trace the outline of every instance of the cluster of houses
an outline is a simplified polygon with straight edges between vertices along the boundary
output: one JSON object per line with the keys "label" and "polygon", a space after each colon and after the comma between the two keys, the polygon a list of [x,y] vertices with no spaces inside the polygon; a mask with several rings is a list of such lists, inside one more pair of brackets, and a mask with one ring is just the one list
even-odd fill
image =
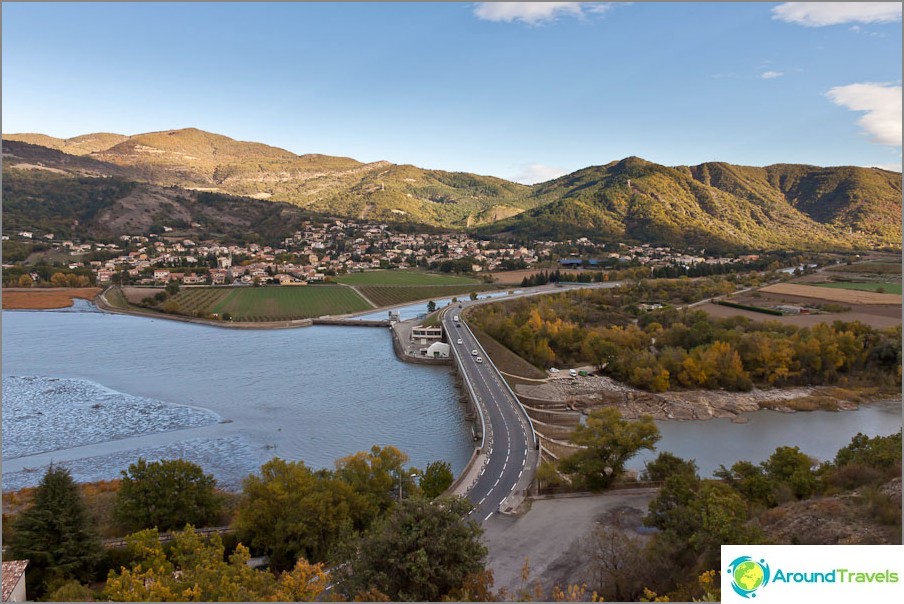
{"label": "cluster of houses", "polygon": [[[529,268],[558,259],[561,267],[575,267],[635,263],[652,267],[735,262],[738,258],[714,258],[647,244],[608,246],[595,244],[586,238],[564,241],[538,241],[529,246],[476,239],[464,233],[403,233],[384,223],[349,220],[334,220],[326,223],[305,222],[299,230],[275,247],[256,244],[222,245],[216,242],[198,242],[180,237],[168,226],[159,234],[140,235],[122,234],[115,243],[84,242],[75,240],[58,240],[52,232],[41,235],[28,231],[18,232],[19,239],[42,239],[48,241],[53,248],[70,256],[69,269],[90,266],[100,286],[122,278],[133,284],[160,284],[174,280],[187,285],[215,285],[269,283],[291,286],[320,281],[332,275],[378,268],[436,267],[447,261],[458,262],[457,270],[488,272],[514,267]],[[580,254],[573,252],[562,257],[564,248],[580,250]],[[105,260],[85,259],[90,254],[109,258]]]}

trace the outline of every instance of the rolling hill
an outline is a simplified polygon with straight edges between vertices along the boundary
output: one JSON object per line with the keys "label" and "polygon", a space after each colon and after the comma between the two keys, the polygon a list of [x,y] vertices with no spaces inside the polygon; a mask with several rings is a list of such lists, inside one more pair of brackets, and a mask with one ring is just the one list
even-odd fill
{"label": "rolling hill", "polygon": [[[438,226],[464,227],[478,224],[493,217],[495,206],[504,205],[503,215],[513,215],[533,206],[529,187],[497,178],[472,174],[432,170],[380,161],[365,164],[350,158],[314,154],[296,155],[286,150],[254,142],[244,142],[192,128],[130,136],[95,134],[65,140],[34,134],[4,134],[4,140],[30,143],[80,155],[118,167],[125,176],[140,182],[286,202],[314,211],[359,218],[412,221]],[[88,148],[86,140],[95,143],[89,152],[83,153]]]}
{"label": "rolling hill", "polygon": [[901,248],[901,174],[876,168],[810,166],[790,164],[752,167],[713,162],[692,166],[667,167],[634,157],[594,166],[530,187],[490,176],[433,170],[381,161],[366,164],[350,158],[314,154],[298,155],[283,149],[189,128],[128,136],[101,132],[63,140],[39,134],[4,134],[4,197],[7,193],[7,179],[15,180],[34,170],[85,177],[110,176],[147,186],[164,187],[287,203],[320,214],[473,229],[480,235],[524,239],[572,239],[583,235],[598,241],[643,242],[719,250]]}
{"label": "rolling hill", "polygon": [[484,235],[561,239],[565,237],[585,236],[602,240],[644,242],[718,250],[741,249],[783,249],[866,248],[876,246],[901,247],[901,174],[880,169],[851,167],[825,168],[801,165],[776,165],[760,168],[714,163],[671,168],[632,157],[609,164],[586,168],[551,181],[535,185],[531,194],[539,203],[532,211],[478,229]]}

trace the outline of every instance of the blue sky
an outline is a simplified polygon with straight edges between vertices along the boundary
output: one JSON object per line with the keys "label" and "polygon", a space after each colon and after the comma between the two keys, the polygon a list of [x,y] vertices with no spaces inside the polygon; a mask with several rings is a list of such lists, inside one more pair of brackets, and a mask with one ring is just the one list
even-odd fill
{"label": "blue sky", "polygon": [[297,153],[319,153],[482,173],[531,183],[632,155],[671,166],[721,161],[750,165],[781,163],[901,167],[902,3],[272,3],[134,3],[2,3],[3,132],[39,132],[61,137],[101,131],[128,134],[191,127],[286,148]]}

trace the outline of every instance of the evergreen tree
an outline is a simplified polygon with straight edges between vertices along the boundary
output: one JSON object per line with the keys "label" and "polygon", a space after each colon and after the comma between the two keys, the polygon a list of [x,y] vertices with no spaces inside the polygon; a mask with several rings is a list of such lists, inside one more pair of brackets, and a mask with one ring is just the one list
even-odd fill
{"label": "evergreen tree", "polygon": [[30,559],[28,570],[28,585],[37,592],[43,592],[49,584],[68,579],[75,579],[84,582],[90,579],[95,565],[101,555],[101,545],[78,489],[67,468],[50,465],[35,492],[32,506],[19,514],[13,522],[13,533],[8,542],[8,559]]}

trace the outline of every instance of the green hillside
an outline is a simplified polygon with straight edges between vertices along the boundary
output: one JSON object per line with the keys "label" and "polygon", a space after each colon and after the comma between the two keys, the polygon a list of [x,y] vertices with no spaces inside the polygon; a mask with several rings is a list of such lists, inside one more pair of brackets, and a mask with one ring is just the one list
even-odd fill
{"label": "green hillside", "polygon": [[532,196],[542,202],[538,207],[515,217],[479,229],[480,234],[536,238],[590,237],[598,240],[646,242],[678,246],[703,247],[713,251],[735,249],[768,249],[865,248],[875,246],[901,247],[901,175],[879,169],[847,167],[834,168],[788,165],[755,168],[718,163],[672,168],[633,157],[606,165],[587,168],[533,187]]}
{"label": "green hillside", "polygon": [[[599,241],[640,242],[707,249],[712,252],[729,250],[901,248],[901,174],[875,168],[833,167],[781,164],[759,168],[714,162],[693,166],[665,167],[636,157],[594,166],[530,187],[490,176],[427,169],[382,161],[365,164],[350,158],[314,154],[296,155],[287,150],[188,128],[135,135],[93,134],[64,140],[37,134],[4,135],[4,198],[10,178],[18,223],[23,215],[21,186],[34,187],[34,171],[73,176],[115,176],[125,181],[167,188],[145,198],[175,195],[195,199],[193,191],[286,203],[318,214],[476,230],[479,235],[531,239],[567,239],[585,236]],[[190,214],[160,202],[152,209],[185,221]],[[148,221],[146,216],[130,226],[137,228]]]}

